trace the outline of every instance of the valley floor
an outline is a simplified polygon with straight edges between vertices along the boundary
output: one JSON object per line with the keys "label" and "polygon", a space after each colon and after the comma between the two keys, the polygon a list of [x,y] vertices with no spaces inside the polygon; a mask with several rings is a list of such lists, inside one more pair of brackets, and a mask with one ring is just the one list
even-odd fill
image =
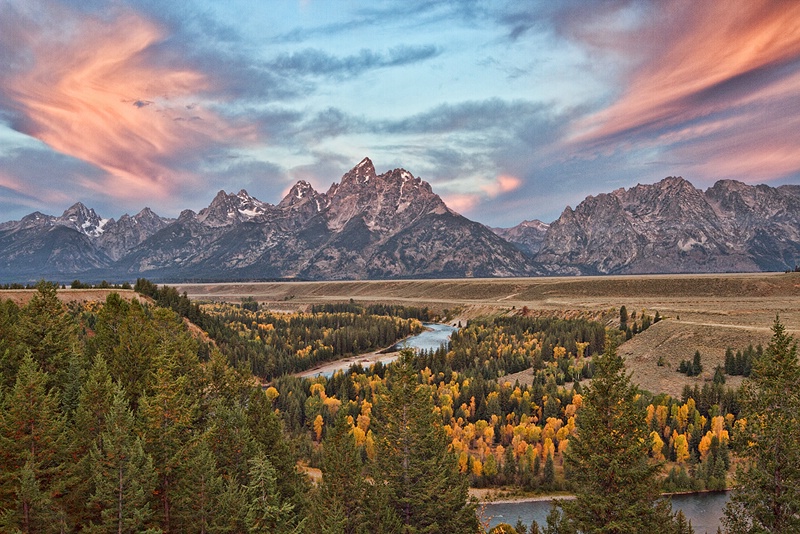
{"label": "valley floor", "polygon": [[[355,301],[364,304],[377,302],[430,307],[438,312],[451,314],[450,324],[481,316],[522,312],[571,316],[581,315],[613,323],[620,306],[625,305],[629,312],[659,313],[665,319],[622,345],[620,351],[638,386],[652,392],[664,392],[678,397],[685,385],[701,385],[712,378],[714,366],[723,364],[726,347],[741,351],[749,345],[766,344],[771,334],[770,329],[777,315],[790,333],[800,334],[800,273],[749,273],[741,274],[667,275],[493,279],[298,282],[191,284],[176,286],[194,300],[239,302],[249,296],[277,311],[305,310],[314,303]],[[699,376],[690,378],[675,371],[681,360],[690,359],[698,349],[702,355],[705,372]],[[737,386],[741,378],[732,377],[729,385]]]}

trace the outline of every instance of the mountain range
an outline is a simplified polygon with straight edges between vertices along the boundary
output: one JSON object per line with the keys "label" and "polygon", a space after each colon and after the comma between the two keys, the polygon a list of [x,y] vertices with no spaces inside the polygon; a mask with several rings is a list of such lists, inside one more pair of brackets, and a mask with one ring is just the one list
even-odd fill
{"label": "mountain range", "polygon": [[574,209],[567,207],[555,222],[525,221],[513,228],[490,228],[466,218],[448,208],[427,182],[400,168],[378,175],[367,157],[322,194],[305,181],[299,181],[277,205],[261,202],[243,190],[236,194],[219,191],[209,206],[196,213],[186,209],[175,219],[160,217],[147,208],[133,216],[123,215],[119,220],[105,219],[79,202],[57,217],[35,212],[20,220],[0,223],[0,281],[19,282],[41,279],[97,281],[131,280],[141,276],[167,282],[236,280],[509,277],[571,274],[615,274],[792,270],[800,260],[800,186],[752,186],[727,179],[702,192],[680,177],[588,197]]}

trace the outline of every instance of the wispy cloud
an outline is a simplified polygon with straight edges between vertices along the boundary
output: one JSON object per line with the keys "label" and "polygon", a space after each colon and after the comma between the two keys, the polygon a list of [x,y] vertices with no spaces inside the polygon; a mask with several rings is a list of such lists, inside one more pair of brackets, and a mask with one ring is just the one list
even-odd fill
{"label": "wispy cloud", "polygon": [[232,123],[194,100],[210,84],[203,73],[186,69],[171,69],[160,65],[149,56],[150,49],[164,39],[164,33],[156,24],[132,12],[120,12],[111,20],[102,20],[95,16],[81,16],[54,5],[64,18],[62,22],[71,30],[62,35],[48,27],[29,27],[38,34],[28,37],[25,47],[16,46],[19,67],[0,75],[0,92],[6,108],[12,110],[14,128],[42,141],[57,151],[85,161],[107,172],[109,178],[95,187],[115,189],[120,196],[153,197],[166,196],[193,179],[191,173],[170,164],[172,159],[197,157],[196,152],[234,137],[241,141],[253,136],[252,128]]}
{"label": "wispy cloud", "polygon": [[390,49],[386,54],[368,49],[362,49],[359,54],[342,57],[334,56],[318,49],[307,49],[296,53],[280,55],[267,64],[272,70],[289,75],[314,76],[332,76],[339,77],[359,75],[369,70],[407,65],[426,60],[436,57],[441,52],[435,45],[424,46],[402,46]]}
{"label": "wispy cloud", "polygon": [[[658,145],[662,150],[675,148],[674,156],[688,156],[698,162],[697,170],[749,180],[775,178],[800,170],[800,151],[781,141],[781,132],[795,128],[798,111],[797,92],[800,88],[800,30],[796,22],[800,17],[800,3],[750,0],[730,2],[688,2],[676,0],[652,4],[647,16],[600,39],[595,32],[586,27],[574,32],[588,43],[613,51],[638,49],[644,56],[625,76],[624,90],[612,104],[575,124],[573,140],[577,145],[600,151],[614,150],[626,146]],[[753,173],[757,159],[763,172]]]}

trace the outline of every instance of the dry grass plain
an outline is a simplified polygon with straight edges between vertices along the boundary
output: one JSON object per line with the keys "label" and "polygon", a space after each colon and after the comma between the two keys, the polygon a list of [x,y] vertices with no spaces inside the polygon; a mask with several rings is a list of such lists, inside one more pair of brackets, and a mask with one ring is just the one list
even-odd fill
{"label": "dry grass plain", "polygon": [[[135,298],[142,300],[149,300],[136,293],[132,290],[114,289],[75,289],[68,288],[57,290],[57,297],[63,302],[104,302],[110,293],[117,293],[125,299],[128,300]],[[24,305],[28,303],[37,291],[36,289],[23,289],[19,290],[0,290],[0,299],[6,299],[11,300],[20,305]]]}
{"label": "dry grass plain", "polygon": [[[766,344],[770,337],[770,328],[777,314],[791,333],[800,334],[800,273],[756,273],[751,274],[665,275],[497,279],[235,283],[179,284],[177,288],[195,300],[239,302],[249,296],[277,311],[305,310],[312,304],[353,300],[362,303],[391,303],[430,307],[438,311],[456,311],[461,319],[498,313],[518,313],[524,306],[536,314],[579,315],[613,318],[622,304],[630,311],[653,313],[657,311],[666,319],[619,347],[636,383],[650,391],[679,395],[685,384],[701,384],[712,377],[714,365],[723,363],[725,348],[744,349],[749,345]],[[691,358],[696,350],[700,351],[706,372],[695,378],[688,378],[675,371],[680,361]],[[656,363],[661,356],[667,364],[660,368]]]}

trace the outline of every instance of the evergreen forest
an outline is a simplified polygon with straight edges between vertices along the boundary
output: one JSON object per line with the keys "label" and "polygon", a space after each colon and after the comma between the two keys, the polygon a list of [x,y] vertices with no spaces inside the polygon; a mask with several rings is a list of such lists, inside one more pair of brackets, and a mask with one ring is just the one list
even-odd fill
{"label": "evergreen forest", "polygon": [[[555,510],[548,526],[554,532],[637,532],[625,519],[605,510],[610,490],[594,485],[609,474],[592,474],[596,462],[630,463],[627,484],[640,499],[629,508],[652,524],[667,521],[672,532],[692,532],[658,495],[663,492],[724,489],[774,469],[750,443],[773,445],[797,421],[787,414],[796,407],[794,346],[776,318],[776,339],[769,347],[731,352],[720,374],[749,374],[742,392],[726,388],[722,379],[685,389],[680,399],[638,390],[629,382],[615,345],[654,324],[651,316],[627,316],[619,329],[587,318],[532,317],[523,312],[469,321],[451,337],[450,345],[431,352],[404,352],[396,363],[365,368],[357,365],[328,377],[300,378],[297,373],[345,356],[382,349],[423,330],[423,322],[441,319],[427,308],[347,303],[314,306],[305,313],[274,313],[247,299],[240,304],[196,303],[171,288],[140,279],[135,287],[140,297],[128,300],[113,292],[105,302],[62,303],[53,284],[42,282],[26,305],[0,298],[0,529],[4,532],[484,532],[478,507],[468,496],[468,487],[510,489],[529,494],[578,493],[578,502]],[[730,532],[747,532],[758,521],[771,526],[769,511],[749,514],[768,498],[784,524],[794,529],[797,507],[764,476],[762,494],[737,493],[730,507]],[[593,530],[589,518],[609,512],[609,525],[621,522],[618,529]],[[782,406],[766,405],[758,399],[782,386]],[[772,408],[783,427],[777,431],[759,416]],[[786,481],[797,481],[797,464],[781,472]],[[532,378],[522,381],[511,376],[525,370]],[[635,500],[629,493],[616,498]]]}

